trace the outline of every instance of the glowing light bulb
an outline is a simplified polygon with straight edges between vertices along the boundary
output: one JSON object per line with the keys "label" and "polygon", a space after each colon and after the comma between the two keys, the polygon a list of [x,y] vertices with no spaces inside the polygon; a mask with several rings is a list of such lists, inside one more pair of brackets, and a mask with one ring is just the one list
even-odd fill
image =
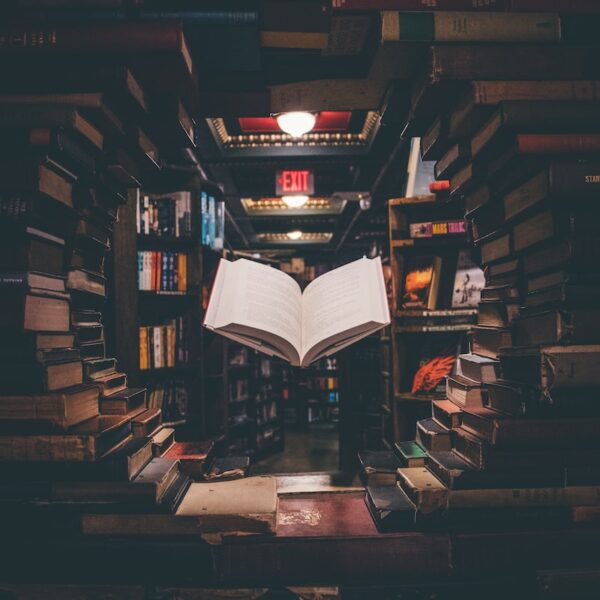
{"label": "glowing light bulb", "polygon": [[281,199],[288,207],[293,208],[299,208],[305,205],[309,200],[309,196],[305,195],[284,195]]}
{"label": "glowing light bulb", "polygon": [[303,234],[303,232],[299,230],[295,230],[287,233],[288,238],[292,240],[297,240],[301,238]]}
{"label": "glowing light bulb", "polygon": [[281,130],[295,138],[299,138],[313,129],[316,122],[316,115],[312,113],[301,111],[295,111],[277,115],[277,122]]}

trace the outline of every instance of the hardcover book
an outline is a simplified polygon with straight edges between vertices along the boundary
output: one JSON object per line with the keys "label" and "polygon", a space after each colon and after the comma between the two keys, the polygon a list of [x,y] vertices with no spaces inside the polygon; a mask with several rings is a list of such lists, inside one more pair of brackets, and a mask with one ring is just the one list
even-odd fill
{"label": "hardcover book", "polygon": [[327,356],[384,327],[390,322],[386,291],[380,258],[370,260],[364,258],[329,272],[310,283],[303,292],[292,277],[270,267],[244,259],[232,262],[221,260],[204,322],[205,327],[266,354],[280,357],[296,366],[307,366],[320,358]]}
{"label": "hardcover book", "polygon": [[405,530],[414,526],[415,522],[415,507],[403,491],[396,485],[391,486],[368,486],[366,492],[365,501],[378,531],[382,532],[399,531]]}

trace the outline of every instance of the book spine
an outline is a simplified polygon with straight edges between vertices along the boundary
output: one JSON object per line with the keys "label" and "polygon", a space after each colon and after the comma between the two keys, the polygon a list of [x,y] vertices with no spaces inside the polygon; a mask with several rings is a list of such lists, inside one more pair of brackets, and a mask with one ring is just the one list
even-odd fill
{"label": "book spine", "polygon": [[159,281],[159,287],[160,291],[169,291],[169,259],[168,257],[169,253],[165,251],[165,252],[160,253],[161,267],[161,275]]}
{"label": "book spine", "polygon": [[560,42],[560,20],[558,14],[548,13],[519,14],[505,13],[487,13],[452,12],[410,13],[391,11],[384,11],[382,17],[382,37],[384,42],[401,41],[468,42]]}
{"label": "book spine", "polygon": [[566,487],[502,489],[452,490],[448,495],[448,508],[507,507],[548,506],[594,506],[600,504],[600,486],[575,486],[573,487]]}
{"label": "book spine", "polygon": [[140,23],[126,22],[128,23],[92,24],[84,25],[80,23],[69,25],[30,27],[0,27],[0,52],[31,52],[42,53],[54,51],[70,51],[113,54],[124,53],[145,53],[178,52],[181,48],[183,37],[182,24],[177,22],[156,23],[152,22]]}
{"label": "book spine", "polygon": [[471,83],[471,99],[476,104],[493,105],[503,101],[533,101],[537,100],[558,101],[596,101],[600,96],[600,82],[595,80],[586,80],[578,81],[475,81]]}
{"label": "book spine", "polygon": [[516,143],[518,151],[523,154],[539,154],[582,153],[592,153],[600,151],[600,134],[520,134],[516,136]]}
{"label": "book spine", "polygon": [[[234,11],[184,10],[180,11],[174,10],[143,10],[135,15],[143,22],[178,21],[190,26],[241,25],[249,25],[258,23],[258,11],[248,11],[240,10]],[[52,11],[52,20],[58,23],[81,22],[92,21],[96,23],[122,23],[129,20],[129,14],[121,10],[107,10],[108,6],[104,9],[92,10],[79,10],[72,8]],[[39,11],[30,11],[25,14],[28,19],[37,19],[44,18],[46,14]],[[123,3],[113,5],[120,7]]]}

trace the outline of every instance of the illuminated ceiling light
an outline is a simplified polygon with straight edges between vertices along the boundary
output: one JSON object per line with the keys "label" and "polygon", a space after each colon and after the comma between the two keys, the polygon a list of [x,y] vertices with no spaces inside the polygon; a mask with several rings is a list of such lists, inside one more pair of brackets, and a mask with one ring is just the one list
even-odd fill
{"label": "illuminated ceiling light", "polygon": [[304,206],[309,200],[309,195],[284,195],[281,199],[288,207],[293,208],[300,208]]}
{"label": "illuminated ceiling light", "polygon": [[302,237],[303,233],[303,232],[299,230],[295,230],[287,233],[287,237],[292,240],[298,240]]}
{"label": "illuminated ceiling light", "polygon": [[280,113],[276,118],[278,124],[281,130],[295,138],[299,138],[313,129],[316,122],[316,115],[312,113],[301,111],[293,111],[295,112]]}

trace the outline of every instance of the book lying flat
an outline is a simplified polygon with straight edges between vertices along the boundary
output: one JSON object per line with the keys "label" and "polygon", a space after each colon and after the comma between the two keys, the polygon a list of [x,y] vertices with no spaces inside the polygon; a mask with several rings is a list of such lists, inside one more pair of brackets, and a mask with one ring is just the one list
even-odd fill
{"label": "book lying flat", "polygon": [[221,260],[212,292],[204,326],[238,342],[245,344],[262,352],[282,358],[297,366],[306,366],[323,357],[329,355],[386,326],[390,321],[386,291],[380,259],[363,258],[326,273],[309,284],[303,292],[294,279],[279,270],[243,259],[233,262]]}

